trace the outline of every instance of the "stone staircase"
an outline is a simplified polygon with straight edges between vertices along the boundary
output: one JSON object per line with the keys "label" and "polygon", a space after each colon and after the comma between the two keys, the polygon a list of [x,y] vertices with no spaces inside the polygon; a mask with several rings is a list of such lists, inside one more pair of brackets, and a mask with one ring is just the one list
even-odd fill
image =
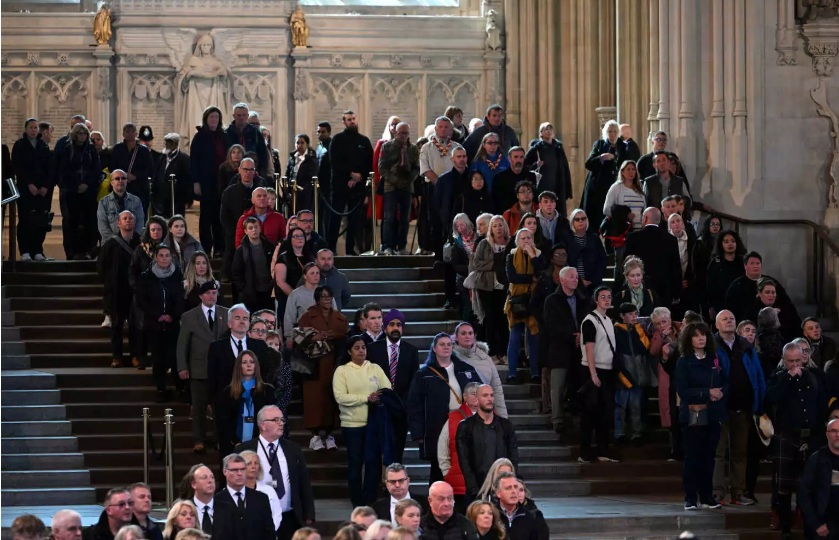
{"label": "stone staircase", "polygon": [[62,504],[90,504],[94,502],[94,490],[90,485],[90,472],[85,468],[83,455],[79,450],[77,438],[73,436],[66,408],[61,403],[61,395],[56,385],[56,377],[50,373],[33,370],[18,328],[4,287],[2,303],[2,374],[2,393],[0,397],[2,416],[2,454],[0,458],[0,476],[3,488],[0,494],[0,505],[7,506]]}

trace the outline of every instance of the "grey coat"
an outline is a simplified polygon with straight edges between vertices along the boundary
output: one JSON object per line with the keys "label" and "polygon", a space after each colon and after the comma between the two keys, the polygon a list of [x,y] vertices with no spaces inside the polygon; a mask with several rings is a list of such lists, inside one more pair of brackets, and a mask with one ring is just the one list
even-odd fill
{"label": "grey coat", "polygon": [[214,313],[214,327],[212,331],[203,312],[202,306],[200,305],[182,314],[181,325],[177,345],[177,371],[189,370],[191,379],[202,380],[208,380],[208,364],[207,357],[210,343],[223,338],[228,331],[228,308],[216,305]]}

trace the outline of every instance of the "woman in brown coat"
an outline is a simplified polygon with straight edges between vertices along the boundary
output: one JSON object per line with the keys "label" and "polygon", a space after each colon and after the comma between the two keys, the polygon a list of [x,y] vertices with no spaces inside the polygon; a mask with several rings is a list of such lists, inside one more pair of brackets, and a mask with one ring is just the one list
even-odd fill
{"label": "woman in brown coat", "polygon": [[333,437],[329,434],[335,426],[336,409],[331,393],[332,380],[336,365],[335,360],[343,350],[349,326],[346,317],[333,307],[333,290],[327,286],[318,286],[314,292],[316,304],[303,313],[298,322],[298,328],[312,328],[320,332],[313,337],[317,341],[326,341],[330,346],[330,352],[316,360],[317,365],[315,373],[303,383],[304,427],[313,433],[310,445],[311,450],[332,449],[337,448]]}

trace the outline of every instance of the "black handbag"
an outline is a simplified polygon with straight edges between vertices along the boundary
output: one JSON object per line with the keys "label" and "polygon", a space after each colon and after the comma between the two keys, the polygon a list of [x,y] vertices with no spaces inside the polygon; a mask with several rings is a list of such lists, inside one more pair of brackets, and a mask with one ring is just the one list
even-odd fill
{"label": "black handbag", "polygon": [[309,357],[303,350],[298,347],[293,347],[290,354],[289,363],[291,370],[302,375],[313,375],[317,367],[315,360]]}
{"label": "black handbag", "polygon": [[530,302],[531,298],[529,294],[523,294],[509,297],[509,302],[511,313],[515,318],[524,318],[530,316]]}

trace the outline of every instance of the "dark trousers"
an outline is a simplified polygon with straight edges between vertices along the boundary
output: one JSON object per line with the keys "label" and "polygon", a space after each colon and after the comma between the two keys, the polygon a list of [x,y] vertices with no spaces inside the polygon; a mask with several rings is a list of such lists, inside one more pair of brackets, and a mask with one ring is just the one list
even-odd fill
{"label": "dark trousers", "polygon": [[[111,320],[111,346],[112,358],[122,361],[123,353],[123,327],[125,322],[129,319],[130,311],[130,304],[127,306],[122,306],[116,305],[110,314]],[[136,334],[129,329],[129,352],[134,353],[136,346],[135,340]]]}
{"label": "dark trousers", "polygon": [[342,430],[347,448],[348,461],[347,466],[347,479],[351,502],[354,507],[367,505],[375,500],[381,472],[381,455],[378,460],[367,458],[365,445],[367,428],[366,427],[343,427]]}
{"label": "dark trousers", "polygon": [[669,388],[669,407],[671,424],[670,431],[670,444],[672,457],[679,460],[683,460],[682,432],[682,428],[679,422],[679,408],[676,402],[676,391],[675,382],[672,378]]}
{"label": "dark trousers", "polygon": [[760,461],[768,457],[768,447],[763,445],[754,425],[750,425],[749,429],[747,453],[746,474],[746,485],[745,492],[751,496],[755,493],[756,486],[760,471]]}
{"label": "dark trousers", "polygon": [[166,390],[166,371],[171,369],[175,387],[179,390],[185,385],[177,375],[176,358],[177,341],[179,328],[177,323],[167,323],[153,322],[146,319],[145,324],[145,332],[146,342],[151,350],[153,374],[153,378],[158,391]]}
{"label": "dark trousers", "polygon": [[392,421],[396,442],[396,462],[403,463],[403,459],[404,449],[406,445],[408,429],[407,422],[405,418],[392,417]]}
{"label": "dark trousers", "polygon": [[211,199],[203,196],[200,204],[199,227],[199,239],[204,250],[209,255],[213,255],[217,256],[225,251],[225,240],[220,221],[220,201],[216,199]]}
{"label": "dark trousers", "polygon": [[[353,255],[357,240],[360,236],[363,228],[363,223],[366,212],[366,206],[362,204],[365,194],[364,190],[336,191],[332,196],[332,205],[335,211],[342,212],[353,210],[347,217],[346,242],[346,255]],[[337,245],[342,219],[341,215],[330,215],[327,240],[331,250],[337,254]]]}
{"label": "dark trousers", "polygon": [[[434,456],[429,456],[430,462],[430,466],[429,487],[435,482],[443,480],[443,475],[441,470],[439,466],[439,462],[437,458],[436,451],[436,442],[435,445],[435,452]],[[433,438],[436,439],[440,437],[438,433],[438,437]]]}
{"label": "dark trousers", "polygon": [[263,309],[269,309],[273,311],[275,308],[274,300],[271,296],[271,290],[263,292],[258,292],[252,295],[242,296],[241,299],[252,314]]}
{"label": "dark trousers", "polygon": [[[384,247],[395,249],[405,249],[407,246],[407,240],[410,217],[412,195],[410,191],[400,190],[397,189],[389,192],[385,192],[383,197],[384,205],[383,214],[384,218],[382,243]],[[378,250],[378,245],[373,247]]]}
{"label": "dark trousers", "polygon": [[206,423],[207,417],[207,407],[211,402],[209,392],[209,380],[189,379],[192,413],[192,427],[193,439],[195,443],[206,441],[207,435]]}
{"label": "dark trousers", "polygon": [[73,190],[60,190],[60,202],[62,217],[63,247],[67,258],[88,254],[92,249],[97,239],[96,216],[96,191],[91,187],[87,192],[80,194]]}
{"label": "dark trousers", "polygon": [[712,500],[713,494],[713,478],[715,463],[715,456],[720,437],[721,427],[718,422],[711,422],[706,426],[689,427],[682,423],[684,446],[684,458],[682,475],[684,492],[686,501],[697,502],[697,494],[699,502],[708,502]]}
{"label": "dark trousers", "polygon": [[299,521],[296,514],[293,510],[283,512],[281,524],[277,532],[277,536],[278,540],[291,540],[297,530],[303,526]]}
{"label": "dark trousers", "polygon": [[20,186],[20,197],[17,202],[19,216],[18,217],[17,239],[20,254],[28,253],[32,256],[43,253],[43,245],[47,230],[43,227],[34,226],[33,214],[50,212],[51,202],[50,192],[45,196],[32,196],[27,186]]}
{"label": "dark trousers", "polygon": [[503,289],[497,289],[492,291],[477,291],[483,308],[485,313],[484,323],[486,336],[490,351],[490,355],[501,356],[506,355],[509,338],[509,324],[503,310],[507,292]]}
{"label": "dark trousers", "polygon": [[431,183],[424,182],[423,187],[417,220],[417,235],[419,247],[424,250],[431,250],[431,228],[432,200],[434,187]]}
{"label": "dark trousers", "polygon": [[[235,246],[235,230],[233,231],[226,231],[224,235],[224,240],[225,250],[222,259],[222,275],[227,279],[232,281],[232,268],[233,260],[237,246]],[[234,300],[238,300],[237,293],[234,286],[233,295]]]}
{"label": "dark trousers", "polygon": [[[597,456],[607,455],[609,448],[609,429],[613,422],[615,384],[614,373],[610,370],[595,369],[601,384],[600,388],[594,387],[598,398],[592,401],[593,406],[582,412],[581,419],[581,455],[589,460],[592,456],[592,431],[595,431],[597,446]],[[589,369],[584,367],[587,380],[591,380]]]}

